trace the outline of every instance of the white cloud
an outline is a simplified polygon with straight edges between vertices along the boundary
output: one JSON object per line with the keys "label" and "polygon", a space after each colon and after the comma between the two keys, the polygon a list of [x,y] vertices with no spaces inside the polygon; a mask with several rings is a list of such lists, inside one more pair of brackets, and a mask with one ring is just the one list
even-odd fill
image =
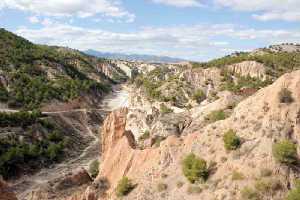
{"label": "white cloud", "polygon": [[[153,28],[149,27],[133,32],[126,33],[118,32],[113,32],[100,29],[89,29],[63,24],[52,23],[40,29],[32,29],[24,27],[17,30],[16,33],[34,42],[52,45],[66,46],[82,50],[91,49],[108,52],[127,53],[150,54],[173,56],[197,60],[204,60],[223,55],[231,52],[223,51],[229,47],[235,49],[248,49],[261,47],[263,46],[250,46],[252,44],[262,43],[266,45],[284,42],[300,42],[300,30],[296,31],[278,30],[270,30],[250,29],[240,28],[230,24],[216,25],[205,25],[183,26],[159,28]],[[245,45],[245,40],[252,41],[249,46]]]}
{"label": "white cloud", "polygon": [[133,22],[135,15],[125,10],[117,0],[1,0],[0,4],[0,8],[4,9],[7,8],[20,10],[24,11],[28,11],[36,14],[43,15],[60,17],[61,16],[67,17],[76,16],[82,18],[90,17],[99,14],[108,17],[123,19],[129,22]]}
{"label": "white cloud", "polygon": [[31,22],[29,23],[35,24],[40,22],[38,17],[36,16],[32,16],[27,19]]}
{"label": "white cloud", "polygon": [[297,21],[300,21],[300,0],[245,0],[215,0],[216,4],[225,7],[229,7],[235,10],[253,12],[259,12],[255,14],[252,16],[256,19],[264,21],[273,20]]}
{"label": "white cloud", "polygon": [[172,6],[181,7],[201,7],[202,5],[199,0],[151,0],[155,3],[168,5]]}

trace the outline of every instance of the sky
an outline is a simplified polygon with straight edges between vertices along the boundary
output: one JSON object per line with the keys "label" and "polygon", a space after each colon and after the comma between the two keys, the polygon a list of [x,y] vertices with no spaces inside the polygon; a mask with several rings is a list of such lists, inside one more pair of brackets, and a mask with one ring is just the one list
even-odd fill
{"label": "sky", "polygon": [[196,61],[204,61],[230,54],[237,51],[250,51],[254,49],[280,43],[300,43],[300,0],[0,0],[0,26],[21,36],[33,42],[41,44],[64,46],[81,50],[93,49],[99,51],[105,52],[135,54],[146,54],[176,57]]}

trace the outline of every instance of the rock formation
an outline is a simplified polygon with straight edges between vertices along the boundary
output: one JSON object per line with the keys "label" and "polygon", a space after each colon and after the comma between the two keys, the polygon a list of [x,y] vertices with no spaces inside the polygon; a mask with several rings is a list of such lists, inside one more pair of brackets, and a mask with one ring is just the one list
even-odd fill
{"label": "rock formation", "polygon": [[[101,162],[100,173],[95,182],[99,181],[105,177],[111,187],[107,191],[106,199],[116,199],[114,191],[118,182],[123,176],[127,176],[136,184],[136,188],[127,196],[123,198],[128,200],[139,199],[170,199],[175,200],[190,199],[223,199],[228,200],[239,199],[244,187],[254,188],[258,180],[278,183],[278,188],[272,192],[272,199],[282,199],[294,178],[297,177],[297,169],[287,169],[276,162],[272,154],[272,145],[277,141],[288,138],[298,144],[300,127],[299,121],[300,101],[300,71],[295,71],[282,77],[270,86],[262,89],[252,96],[239,103],[229,118],[208,125],[199,131],[195,131],[185,136],[170,136],[165,140],[161,142],[159,147],[152,147],[142,150],[136,148],[133,134],[125,130],[128,109],[124,108],[113,112],[105,121],[102,133]],[[195,195],[191,191],[191,186],[182,173],[182,160],[190,151],[206,160],[210,168],[210,173],[207,181],[199,185],[202,191]],[[232,128],[242,140],[242,145],[238,150],[229,152],[225,150],[223,140],[223,133]],[[286,87],[291,93],[294,101],[289,104],[279,102],[279,92]],[[157,190],[157,185],[163,182],[168,185],[164,192]],[[262,170],[269,170],[272,175],[271,177],[263,177]],[[241,178],[237,179],[233,178],[233,173],[239,173]],[[90,195],[96,193],[97,189],[89,193],[90,188],[86,192]],[[265,199],[271,199],[268,192]]]}

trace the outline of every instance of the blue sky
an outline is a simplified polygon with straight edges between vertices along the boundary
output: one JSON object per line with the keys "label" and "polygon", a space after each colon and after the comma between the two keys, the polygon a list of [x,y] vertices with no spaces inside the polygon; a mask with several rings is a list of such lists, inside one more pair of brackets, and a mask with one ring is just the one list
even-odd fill
{"label": "blue sky", "polygon": [[146,54],[170,56],[183,58],[191,60],[203,61],[229,54],[238,51],[247,51],[273,44],[288,42],[300,43],[300,0],[187,0],[46,0],[0,0],[0,26],[5,28],[36,43],[66,46],[81,50],[93,49],[106,52]]}

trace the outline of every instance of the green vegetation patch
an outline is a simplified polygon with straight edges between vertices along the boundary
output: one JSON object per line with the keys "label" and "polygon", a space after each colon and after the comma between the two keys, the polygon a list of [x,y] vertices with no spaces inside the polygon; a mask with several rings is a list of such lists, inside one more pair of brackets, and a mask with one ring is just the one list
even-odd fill
{"label": "green vegetation patch", "polygon": [[196,155],[192,153],[188,155],[187,155],[182,162],[182,169],[183,173],[188,180],[192,183],[193,183],[197,182],[201,180],[205,181],[208,178],[209,172],[206,161],[203,159],[196,156]]}
{"label": "green vegetation patch", "polygon": [[226,132],[223,136],[223,140],[224,144],[226,150],[235,150],[239,148],[241,144],[241,141],[239,137],[237,136],[235,131],[231,129],[230,130]]}
{"label": "green vegetation patch", "polygon": [[273,155],[278,162],[289,165],[296,164],[298,160],[297,153],[297,146],[292,141],[285,139],[273,145]]}
{"label": "green vegetation patch", "polygon": [[116,194],[118,197],[122,197],[128,195],[134,188],[134,186],[131,180],[127,177],[123,177],[118,183],[117,187],[116,188]]}

